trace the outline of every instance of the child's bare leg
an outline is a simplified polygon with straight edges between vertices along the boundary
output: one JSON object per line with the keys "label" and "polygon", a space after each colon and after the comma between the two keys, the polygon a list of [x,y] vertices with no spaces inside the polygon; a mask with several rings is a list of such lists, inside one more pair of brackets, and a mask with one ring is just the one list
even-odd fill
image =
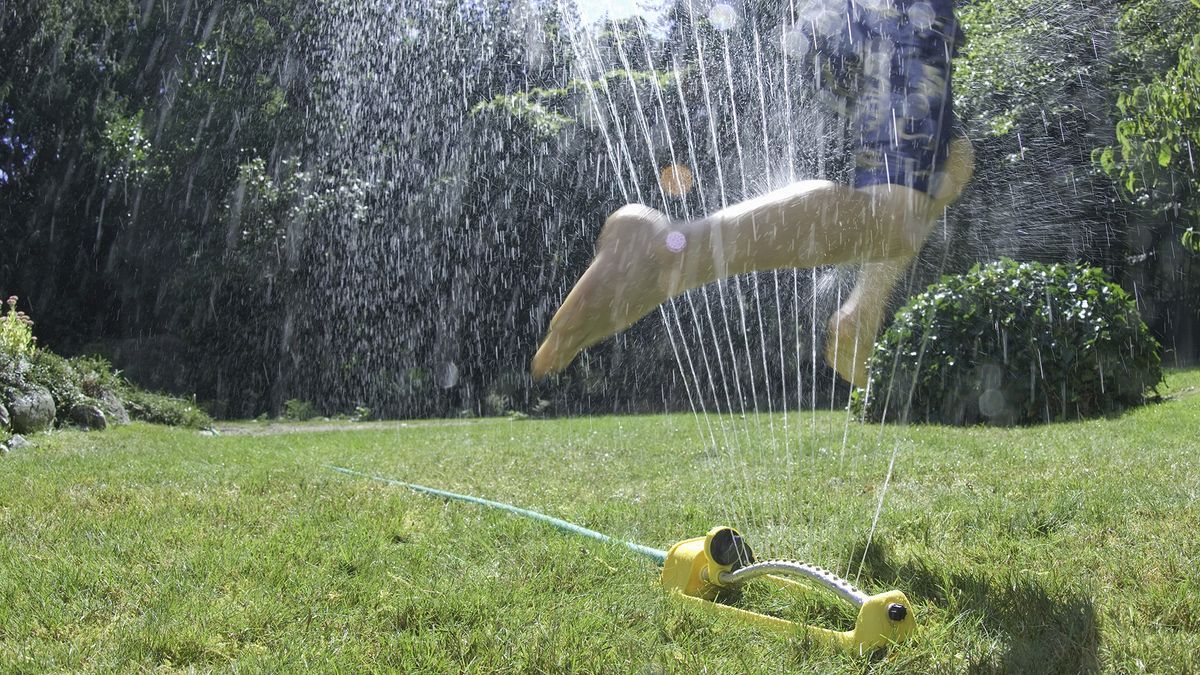
{"label": "child's bare leg", "polygon": [[[825,352],[827,363],[836,370],[843,379],[857,386],[866,386],[867,374],[866,363],[872,352],[875,339],[883,320],[891,292],[908,267],[912,259],[897,259],[889,261],[863,264],[851,295],[830,319]],[[969,141],[963,137],[952,141],[944,173],[930,204],[931,211],[927,216],[930,228],[946,207],[959,197],[973,174],[974,164],[974,153]]]}
{"label": "child's bare leg", "polygon": [[875,339],[881,325],[891,291],[904,273],[910,262],[907,258],[889,261],[866,263],[859,272],[854,288],[848,298],[829,320],[825,354],[826,361],[843,379],[857,386],[865,386],[867,379],[866,363],[872,352]]}
{"label": "child's bare leg", "polygon": [[598,241],[596,257],[553,318],[547,336],[533,359],[532,372],[536,379],[566,367],[581,350],[625,328],[662,303],[686,291],[736,274],[773,269],[911,258],[921,246],[929,230],[933,201],[925,194],[899,185],[859,190],[827,181],[804,181],[720,211],[705,219],[673,223],[658,211],[637,205],[624,206],[609,218]]}

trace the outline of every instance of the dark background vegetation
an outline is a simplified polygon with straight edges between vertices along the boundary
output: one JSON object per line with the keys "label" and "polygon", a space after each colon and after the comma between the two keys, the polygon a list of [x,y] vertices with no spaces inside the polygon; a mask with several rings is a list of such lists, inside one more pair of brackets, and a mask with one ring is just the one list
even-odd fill
{"label": "dark background vegetation", "polygon": [[[597,29],[585,43],[555,3],[479,0],[398,3],[333,0],[42,0],[0,0],[0,296],[19,294],[43,345],[68,354],[100,352],[143,386],[195,394],[218,416],[253,416],[304,399],[328,414],[364,405],[386,416],[472,414],[519,409],[625,411],[696,405],[680,378],[677,344],[700,355],[702,336],[684,337],[704,302],[680,303],[677,341],[655,317],[591,353],[554,384],[529,383],[524,368],[559,299],[586,265],[603,217],[626,201],[645,201],[682,217],[759,192],[798,167],[802,176],[845,177],[834,134],[819,134],[800,104],[791,118],[778,115],[780,97],[811,99],[808,77],[782,71],[779,32],[791,23],[790,3],[768,0],[734,3],[743,20],[723,33],[685,2],[671,3],[658,26],[627,19]],[[1167,349],[1166,366],[1198,357],[1200,278],[1189,232],[1200,210],[1197,146],[1200,141],[1200,6],[1191,0],[978,0],[959,8],[969,42],[957,64],[957,110],[978,154],[977,179],[915,266],[907,290],[985,259],[1081,261],[1101,266],[1136,298],[1144,318]],[[747,276],[711,300],[752,298],[751,310],[715,309],[740,331],[729,339],[729,356],[762,379],[729,409],[773,395],[764,345],[810,331],[805,318],[831,310],[837,295],[819,294],[817,274]],[[673,160],[693,167],[707,191],[676,200],[656,190],[655,175]],[[806,357],[774,356],[782,373],[807,373],[807,384],[786,394],[801,403],[831,388],[829,373]],[[796,299],[820,295],[817,310]],[[729,184],[716,190],[718,168]]]}

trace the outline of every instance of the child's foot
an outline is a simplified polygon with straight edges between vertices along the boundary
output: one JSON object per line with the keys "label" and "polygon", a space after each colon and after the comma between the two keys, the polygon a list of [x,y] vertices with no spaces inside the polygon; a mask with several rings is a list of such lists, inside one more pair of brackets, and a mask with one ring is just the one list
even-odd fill
{"label": "child's foot", "polygon": [[867,362],[872,352],[892,288],[908,266],[906,261],[866,264],[860,271],[856,286],[849,299],[833,314],[828,323],[825,351],[826,362],[837,371],[842,378],[854,386],[865,387],[868,379]]}
{"label": "child's foot", "polygon": [[951,140],[947,158],[941,178],[933,195],[934,205],[932,218],[940,218],[944,209],[959,198],[973,176],[975,161],[975,155],[972,144],[966,137],[958,137]]}
{"label": "child's foot", "polygon": [[621,208],[609,217],[597,241],[597,253],[590,266],[576,284],[553,317],[547,335],[532,361],[531,372],[535,380],[565,369],[580,351],[626,328],[674,295],[677,266],[671,261],[683,250],[670,234],[670,221],[665,214],[645,206],[631,204]]}

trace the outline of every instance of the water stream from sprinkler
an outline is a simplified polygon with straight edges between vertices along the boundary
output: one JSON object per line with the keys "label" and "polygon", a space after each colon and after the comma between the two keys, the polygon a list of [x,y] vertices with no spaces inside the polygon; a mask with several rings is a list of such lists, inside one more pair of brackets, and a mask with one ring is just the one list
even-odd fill
{"label": "water stream from sprinkler", "polygon": [[[436,15],[436,7],[370,0],[329,12],[312,47],[324,56],[318,84],[332,95],[311,117],[331,173],[347,177],[342,215],[318,235],[326,247],[306,292],[314,306],[331,308],[339,325],[377,326],[390,307],[441,306],[451,310],[421,314],[412,322],[334,340],[297,309],[291,347],[296,358],[355,364],[355,344],[382,373],[430,357],[441,400],[483,398],[479,382],[523,375],[481,372],[480,362],[522,368],[529,352],[509,356],[500,334],[539,333],[589,255],[605,213],[627,202],[644,202],[675,219],[692,219],[801,178],[847,181],[847,120],[825,104],[804,36],[844,23],[846,2],[790,0],[764,6],[682,0],[661,14],[597,25],[579,21],[574,2],[515,3],[507,14],[482,6],[461,8],[481,15]],[[678,436],[680,445],[695,446],[711,474],[716,515],[741,524],[766,548],[843,561],[848,573],[866,557],[826,549],[820,482],[846,480],[877,484],[863,496],[857,517],[839,514],[843,531],[852,519],[870,546],[886,514],[895,470],[904,465],[904,432],[854,434],[846,394],[821,355],[825,320],[848,290],[854,270],[817,268],[736,277],[683,294],[623,336],[584,354],[571,377],[588,382],[577,389],[622,409],[622,387],[656,350],[675,378],[663,388],[663,407],[690,411],[691,437]],[[1032,180],[981,187],[970,238],[962,238],[946,219],[902,289],[976,259],[1036,246],[1061,257],[1085,247],[1088,235],[1069,224],[1086,202],[1067,199],[1082,189],[1074,175],[1060,185]],[[501,67],[494,44],[513,39],[527,46],[520,66],[535,92],[564,90],[496,104],[488,84]],[[1063,27],[1063,41],[1085,36],[1104,17],[1088,14],[1078,26],[1067,24],[1068,10],[1035,2],[1034,17]],[[537,305],[512,304],[497,314],[481,298],[518,282],[537,290]],[[441,31],[478,30],[476,53],[445,51]],[[548,112],[563,115],[541,136],[510,137],[529,117]],[[563,223],[546,204],[586,201],[596,217]],[[488,194],[486,211],[463,201],[475,185],[505,186]],[[374,394],[391,384],[347,377],[339,386]],[[491,260],[526,260],[530,279],[518,279]],[[1013,149],[1014,161],[1045,150],[1024,134]],[[575,175],[575,187],[553,193],[541,180]],[[511,149],[538,146],[526,165],[509,166]],[[1065,137],[1074,132],[1048,112],[1045,130]],[[529,238],[504,223],[531,222]],[[451,227],[424,228],[430,213]],[[416,391],[420,367],[407,382]]]}
{"label": "water stream from sprinkler", "polygon": [[[722,466],[714,471],[714,480],[722,483],[724,518],[770,527],[787,519],[781,489],[765,496],[756,491],[763,481],[747,472],[746,466],[782,462],[785,476],[793,478],[798,466],[806,463],[812,471],[825,454],[836,457],[843,470],[848,452],[851,413],[845,412],[837,450],[817,448],[817,424],[818,324],[821,305],[819,288],[839,302],[843,286],[826,273],[815,269],[807,273],[812,290],[808,296],[807,336],[803,337],[799,320],[801,270],[791,273],[791,285],[781,284],[781,271],[720,282],[662,306],[659,313],[702,443],[721,445]],[[795,147],[796,125],[786,123],[773,130],[769,119],[766,81],[770,72],[788,74],[793,64],[787,46],[788,31],[807,19],[802,9],[790,7],[791,23],[778,31],[780,44],[773,63],[765,56],[758,17],[743,18],[732,6],[722,6],[715,33],[705,34],[695,4],[686,4],[692,30],[682,38],[693,46],[696,61],[674,67],[677,82],[685,71],[699,79],[699,100],[714,170],[697,172],[696,188],[703,199],[709,174],[716,181],[716,209],[734,202],[726,172],[732,166],[742,199],[762,187],[763,167],[770,173],[770,157],[781,136],[786,140],[786,180],[794,180],[798,174],[821,175],[819,166],[799,169]],[[617,131],[604,134],[610,152],[623,160],[612,164],[627,168],[636,193],[640,195],[626,133],[610,99],[604,109],[593,95],[594,117]],[[806,437],[788,396],[787,352],[784,339],[789,324],[794,326],[795,410],[804,409],[805,385],[800,355],[806,351],[810,364],[810,454],[805,455]],[[824,137],[844,125],[825,123],[828,118],[803,92],[784,85],[784,110],[820,121],[816,133]],[[593,70],[582,77],[593,81],[606,72],[592,30],[582,27],[570,37],[573,48]],[[744,72],[735,72],[731,30],[744,21],[749,25],[750,60],[743,62]],[[887,475],[869,517],[868,549],[882,513],[900,442],[887,458]],[[758,105],[749,110],[758,128],[748,133],[739,116],[738,79],[753,82],[752,93]],[[651,157],[657,154],[645,105],[633,86],[634,117]],[[723,156],[721,133],[717,130],[718,100],[727,101],[734,158],[732,164]],[[696,168],[700,163],[687,105],[683,107],[688,158]],[[628,74],[630,62],[619,37],[615,43],[619,64]],[[654,100],[663,119],[668,115],[661,88],[656,85]],[[684,320],[696,322],[696,342],[689,344]],[[666,136],[671,167],[679,161],[670,135]],[[661,207],[671,216],[672,200],[660,189]],[[774,319],[775,340],[767,347],[768,317]],[[757,135],[761,145],[743,146],[743,137]],[[749,146],[762,148],[755,161],[748,160]],[[830,410],[848,406],[829,397]],[[695,298],[700,297],[704,313],[697,315]],[[690,310],[686,320],[680,310],[681,301]],[[794,427],[796,456],[788,434]],[[778,378],[773,377],[773,362],[779,363]],[[785,318],[784,307],[790,304],[793,311]],[[816,517],[814,512],[806,519],[811,526]],[[823,164],[825,155],[819,151],[817,161]],[[731,486],[729,476],[739,477]]]}

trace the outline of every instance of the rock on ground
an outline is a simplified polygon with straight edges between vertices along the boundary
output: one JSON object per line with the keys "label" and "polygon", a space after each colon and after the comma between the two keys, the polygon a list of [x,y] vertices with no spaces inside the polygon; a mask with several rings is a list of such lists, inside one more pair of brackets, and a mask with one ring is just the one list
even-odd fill
{"label": "rock on ground", "polygon": [[35,386],[17,395],[9,404],[9,412],[11,416],[12,429],[19,434],[34,433],[50,429],[53,425],[57,413],[51,392],[46,387]]}
{"label": "rock on ground", "polygon": [[110,390],[104,390],[97,399],[98,406],[103,412],[109,425],[126,425],[130,423],[130,418],[128,412],[120,398],[116,393]]}
{"label": "rock on ground", "polygon": [[8,449],[13,451],[31,448],[35,445],[29,441],[21,435],[13,435],[8,442]]}
{"label": "rock on ground", "polygon": [[68,416],[71,422],[84,429],[97,431],[106,429],[108,425],[106,417],[104,413],[98,406],[90,404],[80,404],[74,406],[70,411]]}

